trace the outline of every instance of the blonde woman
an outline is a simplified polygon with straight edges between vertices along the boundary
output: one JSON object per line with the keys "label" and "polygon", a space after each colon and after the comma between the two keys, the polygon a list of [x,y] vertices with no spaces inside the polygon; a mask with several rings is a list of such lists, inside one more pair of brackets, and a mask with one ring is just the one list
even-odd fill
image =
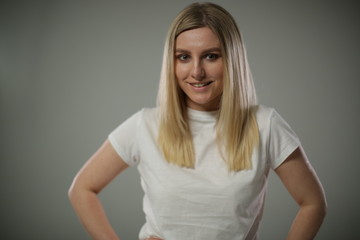
{"label": "blonde woman", "polygon": [[173,240],[195,239],[220,240],[258,239],[258,229],[262,215],[268,174],[271,169],[275,171],[300,207],[286,239],[313,239],[321,225],[326,211],[326,203],[323,189],[302,148],[299,139],[286,122],[273,109],[257,104],[255,91],[241,36],[235,22],[229,13],[220,6],[209,3],[195,3],[182,10],[173,22],[168,33],[164,51],[162,71],[158,96],[158,108],[140,110],[113,131],[103,145],[88,161],[76,176],[69,192],[70,199],[82,223],[94,239],[119,239],[109,222],[97,195],[111,180],[129,166],[137,166],[141,179],[141,183],[144,193],[143,207],[146,218],[145,223],[139,233],[140,240],[162,239]]}

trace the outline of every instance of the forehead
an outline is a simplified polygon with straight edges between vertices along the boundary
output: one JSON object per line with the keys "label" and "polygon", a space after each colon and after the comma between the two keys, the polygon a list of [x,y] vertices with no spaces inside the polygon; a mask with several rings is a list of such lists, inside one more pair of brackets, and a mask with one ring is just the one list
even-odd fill
{"label": "forehead", "polygon": [[180,34],[179,35],[176,39],[176,47],[186,48],[191,48],[195,47],[199,48],[204,47],[208,48],[209,47],[220,47],[220,42],[218,38],[209,27],[204,27],[202,28],[198,28],[185,31]]}

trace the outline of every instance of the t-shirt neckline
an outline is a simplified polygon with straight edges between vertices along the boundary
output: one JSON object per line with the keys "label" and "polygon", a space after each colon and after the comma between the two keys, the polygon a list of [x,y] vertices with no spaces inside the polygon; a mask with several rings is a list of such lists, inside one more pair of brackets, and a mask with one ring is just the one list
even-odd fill
{"label": "t-shirt neckline", "polygon": [[201,111],[189,108],[187,108],[187,111],[189,119],[192,120],[210,121],[214,121],[217,119],[218,111],[219,110],[211,111]]}

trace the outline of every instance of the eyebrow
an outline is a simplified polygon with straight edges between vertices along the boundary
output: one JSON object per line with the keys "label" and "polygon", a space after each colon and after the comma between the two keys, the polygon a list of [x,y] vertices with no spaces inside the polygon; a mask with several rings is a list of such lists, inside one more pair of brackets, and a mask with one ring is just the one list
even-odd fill
{"label": "eyebrow", "polygon": [[[212,48],[210,48],[203,51],[204,53],[213,52],[221,52],[221,49],[216,47]],[[189,53],[190,51],[184,49],[178,48],[176,48],[175,52],[180,53]]]}

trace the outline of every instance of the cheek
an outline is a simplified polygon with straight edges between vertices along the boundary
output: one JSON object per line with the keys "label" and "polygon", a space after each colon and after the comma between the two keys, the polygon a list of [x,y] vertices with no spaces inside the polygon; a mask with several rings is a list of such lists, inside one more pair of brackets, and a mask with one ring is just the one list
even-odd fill
{"label": "cheek", "polygon": [[182,72],[179,67],[175,66],[175,80],[177,85],[182,89],[183,79],[184,78]]}
{"label": "cheek", "polygon": [[217,63],[219,64],[214,64],[207,67],[206,71],[208,76],[214,78],[218,80],[222,80],[223,76],[223,67],[222,63]]}
{"label": "cheek", "polygon": [[218,77],[222,79],[223,77],[223,66],[224,65],[220,64],[216,67],[218,68],[215,68],[216,74]]}
{"label": "cheek", "polygon": [[178,81],[181,81],[187,78],[188,72],[187,68],[185,67],[187,66],[181,65],[175,65],[175,75]]}

